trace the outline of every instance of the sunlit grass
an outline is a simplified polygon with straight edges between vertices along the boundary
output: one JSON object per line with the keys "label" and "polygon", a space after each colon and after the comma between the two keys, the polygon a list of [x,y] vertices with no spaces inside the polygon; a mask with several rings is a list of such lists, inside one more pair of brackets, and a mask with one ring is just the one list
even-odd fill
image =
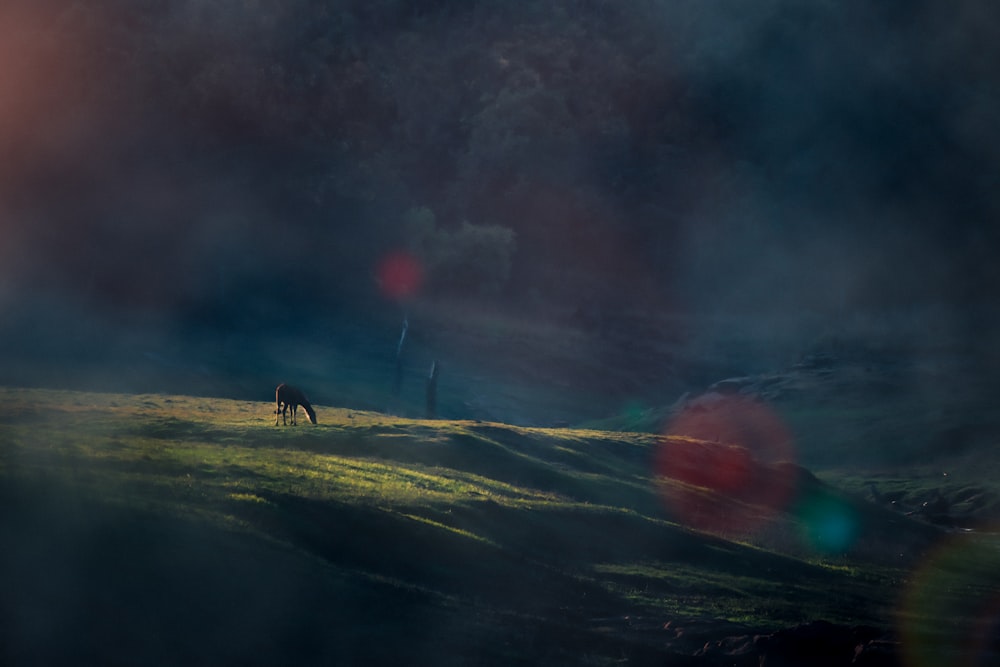
{"label": "sunlit grass", "polygon": [[409,514],[401,513],[400,515],[408,519],[449,532],[450,533],[475,540],[495,547],[499,547],[499,545],[491,540],[476,534],[470,531],[461,529],[424,517],[413,514]]}
{"label": "sunlit grass", "polygon": [[[268,494],[287,494],[311,499],[394,508],[406,508],[488,501],[503,506],[528,508],[545,504],[570,504],[575,501],[558,493],[507,482],[455,468],[434,465],[434,446],[448,444],[454,436],[462,438],[461,447],[496,447],[515,459],[544,466],[538,459],[470,430],[482,424],[401,419],[374,413],[322,408],[320,426],[273,427],[270,405],[235,401],[216,401],[178,396],[134,396],[2,389],[0,393],[9,416],[1,425],[7,444],[0,464],[16,464],[21,475],[57,475],[90,492],[125,502],[154,496],[158,503],[186,511],[196,504],[202,511],[226,513],[225,501],[259,499]],[[392,460],[392,456],[411,457],[415,456],[428,462]],[[355,455],[336,454],[341,449]],[[86,467],[86,476],[75,472]]]}
{"label": "sunlit grass", "polygon": [[[319,425],[274,426],[273,404],[160,395],[123,395],[0,389],[0,473],[6,478],[57,486],[102,503],[199,521],[280,544],[324,562],[339,555],[344,544],[328,533],[344,520],[367,527],[367,539],[399,556],[373,555],[382,570],[353,561],[345,564],[374,580],[390,580],[453,600],[457,592],[435,588],[435,579],[468,576],[435,563],[455,558],[451,550],[472,550],[464,567],[497,570],[484,580],[533,576],[601,590],[617,609],[691,618],[712,618],[768,624],[791,622],[805,614],[834,619],[850,619],[852,605],[871,596],[881,600],[882,575],[871,577],[860,563],[793,559],[770,552],[766,540],[740,542],[741,536],[705,536],[672,522],[664,513],[663,490],[677,480],[655,480],[650,463],[659,439],[652,435],[564,429],[536,429],[469,421],[431,421],[319,406]],[[412,557],[430,580],[405,580],[391,563]],[[798,579],[789,580],[788,565],[798,568]],[[843,595],[826,595],[834,581]],[[857,617],[872,620],[867,610]]]}

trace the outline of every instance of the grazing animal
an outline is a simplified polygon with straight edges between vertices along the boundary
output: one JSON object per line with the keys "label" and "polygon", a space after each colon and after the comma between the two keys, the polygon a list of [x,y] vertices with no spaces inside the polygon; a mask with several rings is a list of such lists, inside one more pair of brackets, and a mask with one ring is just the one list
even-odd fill
{"label": "grazing animal", "polygon": [[282,417],[283,425],[287,425],[286,412],[290,407],[292,425],[297,425],[296,421],[297,409],[301,405],[305,411],[311,423],[317,424],[316,414],[308,399],[300,389],[282,383],[277,386],[276,391],[276,416],[275,425],[278,425],[278,414]]}

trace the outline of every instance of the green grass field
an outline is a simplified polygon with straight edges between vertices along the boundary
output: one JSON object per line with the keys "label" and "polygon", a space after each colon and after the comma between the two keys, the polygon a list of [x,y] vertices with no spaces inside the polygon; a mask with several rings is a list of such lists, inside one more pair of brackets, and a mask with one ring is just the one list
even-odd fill
{"label": "green grass field", "polygon": [[[891,628],[899,614],[901,594],[924,553],[943,536],[938,530],[844,494],[802,470],[797,496],[777,513],[655,475],[652,467],[661,438],[648,434],[525,428],[474,421],[423,421],[318,405],[318,426],[274,427],[273,404],[163,395],[122,395],[0,388],[0,586],[0,662],[7,664],[528,664],[652,664],[695,651],[709,637],[779,628],[813,620]],[[678,489],[701,494],[708,506],[760,517],[754,529],[699,532],[665,502]],[[836,518],[849,517],[851,540],[821,542]]]}

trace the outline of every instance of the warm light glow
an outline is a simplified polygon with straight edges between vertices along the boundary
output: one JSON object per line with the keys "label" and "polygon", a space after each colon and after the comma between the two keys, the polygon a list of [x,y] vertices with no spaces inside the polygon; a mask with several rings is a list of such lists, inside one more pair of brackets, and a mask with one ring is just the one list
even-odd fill
{"label": "warm light glow", "polygon": [[1000,651],[1000,543],[995,532],[983,534],[971,533],[954,537],[932,552],[910,578],[897,615],[905,665],[909,667],[944,667],[954,665],[984,666],[996,664],[991,662]]}
{"label": "warm light glow", "polygon": [[[37,178],[59,171],[79,157],[84,164],[93,165],[81,156],[106,132],[118,127],[104,124],[105,120],[118,122],[103,94],[105,46],[97,33],[100,23],[91,20],[84,3],[68,3],[62,8],[53,3],[0,3],[0,152],[4,157],[0,170],[0,210],[9,202],[24,197],[21,189]],[[8,223],[0,217],[0,225]]]}
{"label": "warm light glow", "polygon": [[770,517],[787,506],[794,494],[797,481],[795,466],[785,464],[794,460],[794,450],[790,431],[772,410],[762,403],[739,396],[719,396],[717,400],[706,403],[696,402],[686,408],[668,424],[656,460],[657,473],[664,481],[662,487],[669,507],[679,520],[695,528],[717,532],[751,532]]}

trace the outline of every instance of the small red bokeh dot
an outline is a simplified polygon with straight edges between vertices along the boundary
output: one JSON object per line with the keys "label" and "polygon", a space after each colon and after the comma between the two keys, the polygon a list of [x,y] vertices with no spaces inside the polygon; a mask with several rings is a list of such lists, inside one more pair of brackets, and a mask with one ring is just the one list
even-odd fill
{"label": "small red bokeh dot", "polygon": [[376,269],[376,278],[379,287],[384,296],[394,299],[402,299],[413,296],[418,293],[423,283],[424,272],[421,263],[410,254],[404,251],[394,251],[381,258]]}

